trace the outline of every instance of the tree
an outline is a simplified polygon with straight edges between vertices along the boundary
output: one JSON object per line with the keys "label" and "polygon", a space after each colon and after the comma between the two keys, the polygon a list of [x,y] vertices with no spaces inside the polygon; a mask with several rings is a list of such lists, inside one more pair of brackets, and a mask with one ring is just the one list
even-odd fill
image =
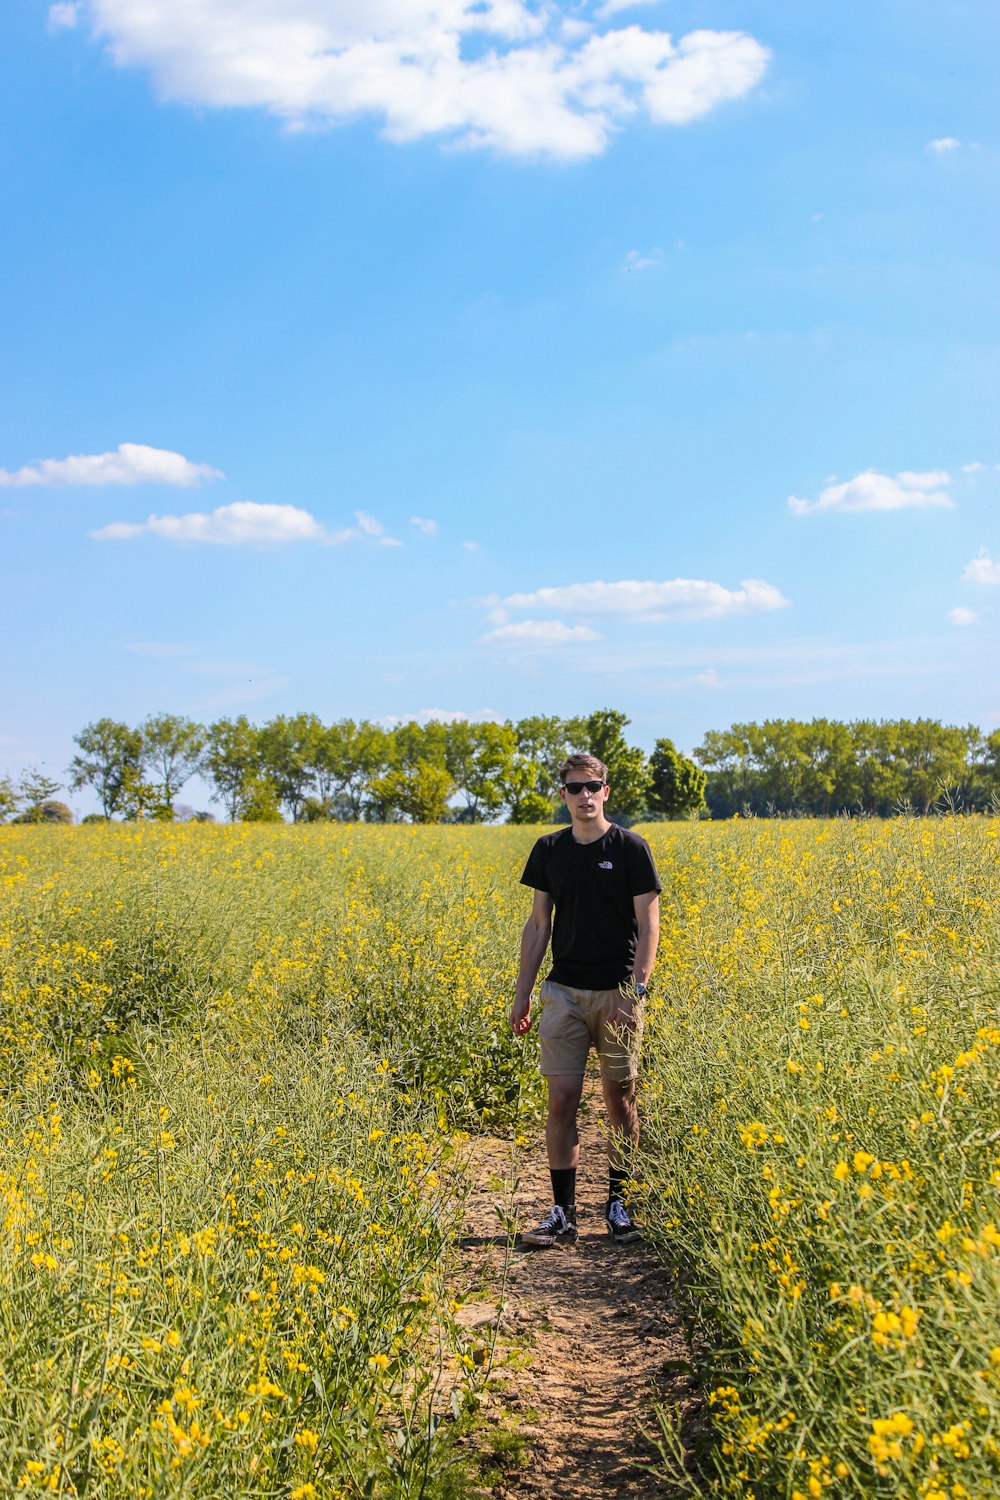
{"label": "tree", "polygon": [[278,823],[283,822],[278,791],[273,782],[262,772],[252,771],[244,783],[237,806],[237,812],[241,820],[245,822]]}
{"label": "tree", "polygon": [[70,767],[70,788],[74,790],[86,785],[92,786],[100,801],[105,818],[111,818],[120,807],[127,772],[139,773],[142,748],[141,733],[124,724],[105,717],[85,727],[74,739],[82,752],[73,758]]}
{"label": "tree", "polygon": [[63,785],[36,768],[30,768],[22,774],[17,793],[17,801],[24,806],[16,821],[20,823],[39,823],[47,820],[43,811],[44,806]]}
{"label": "tree", "polygon": [[751,796],[749,755],[750,749],[746,726],[734,725],[729,731],[707,731],[702,743],[693,753],[702,766],[707,769],[706,801],[714,817],[727,817],[738,813]]}
{"label": "tree", "polygon": [[221,801],[230,820],[235,821],[245,798],[248,784],[258,765],[258,730],[242,715],[235,719],[220,719],[208,727],[202,767],[215,789],[212,795],[212,801]]}
{"label": "tree", "polygon": [[448,800],[454,790],[454,783],[446,768],[424,761],[418,761],[409,768],[393,767],[372,780],[369,791],[380,821],[391,821],[393,814],[401,814],[408,817],[415,823],[423,824],[443,821],[447,810]]}
{"label": "tree", "polygon": [[648,805],[651,811],[659,812],[672,819],[696,814],[706,807],[704,792],[708,774],[679,752],[669,738],[661,738],[656,741],[650,761],[651,777]]}
{"label": "tree", "polygon": [[258,734],[261,771],[273,784],[281,801],[288,807],[294,821],[298,821],[302,803],[315,788],[316,762],[324,729],[316,714],[301,713],[291,717],[281,716],[265,724]]}
{"label": "tree", "polygon": [[645,806],[651,775],[648,761],[642,749],[629,747],[622,733],[630,721],[624,713],[605,709],[592,713],[586,720],[588,750],[607,766],[610,791],[608,805],[616,814],[627,815],[637,812]]}
{"label": "tree", "polygon": [[138,767],[127,766],[124,772],[118,806],[123,818],[128,821],[147,819],[169,822],[173,816],[173,808],[164,786],[147,781]]}
{"label": "tree", "polygon": [[41,822],[63,825],[72,825],[74,821],[74,816],[71,808],[64,802],[54,799],[47,799],[40,805]]}
{"label": "tree", "polygon": [[513,725],[517,752],[534,766],[535,772],[533,790],[551,802],[557,797],[559,784],[558,769],[572,750],[589,750],[587,722],[583,719],[536,715],[523,718]]}
{"label": "tree", "polygon": [[354,821],[360,820],[370,800],[370,791],[373,780],[386,770],[392,759],[392,743],[390,735],[378,725],[365,720],[356,725],[351,719],[344,719],[333,725],[327,733],[332,736],[336,730],[340,742],[338,791],[344,798]]}
{"label": "tree", "polygon": [[0,777],[0,823],[15,812],[18,804],[18,796],[12,781],[8,776]]}
{"label": "tree", "polygon": [[167,803],[172,803],[182,787],[201,766],[201,760],[206,742],[206,732],[203,726],[189,719],[166,713],[149,716],[139,728],[142,741],[141,762],[144,768],[154,773]]}
{"label": "tree", "polygon": [[506,790],[516,749],[515,732],[511,726],[485,721],[476,724],[460,719],[449,726],[445,765],[455,784],[456,789],[465,796],[468,821],[476,821],[497,816],[507,799]]}

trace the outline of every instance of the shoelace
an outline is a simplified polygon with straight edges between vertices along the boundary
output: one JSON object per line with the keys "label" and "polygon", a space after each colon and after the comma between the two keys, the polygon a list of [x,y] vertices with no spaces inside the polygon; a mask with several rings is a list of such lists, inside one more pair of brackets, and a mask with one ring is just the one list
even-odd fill
{"label": "shoelace", "polygon": [[619,1200],[612,1200],[609,1206],[608,1215],[609,1220],[615,1225],[621,1227],[625,1227],[629,1226],[631,1222],[625,1206]]}

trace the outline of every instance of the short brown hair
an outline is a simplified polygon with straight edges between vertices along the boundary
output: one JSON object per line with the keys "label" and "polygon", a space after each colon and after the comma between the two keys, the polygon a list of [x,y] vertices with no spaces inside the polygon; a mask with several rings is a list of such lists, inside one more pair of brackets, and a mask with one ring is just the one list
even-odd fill
{"label": "short brown hair", "polygon": [[607,767],[597,757],[586,753],[573,753],[567,757],[564,763],[560,766],[558,774],[560,781],[563,785],[573,772],[586,772],[592,777],[600,777],[602,782],[607,782]]}

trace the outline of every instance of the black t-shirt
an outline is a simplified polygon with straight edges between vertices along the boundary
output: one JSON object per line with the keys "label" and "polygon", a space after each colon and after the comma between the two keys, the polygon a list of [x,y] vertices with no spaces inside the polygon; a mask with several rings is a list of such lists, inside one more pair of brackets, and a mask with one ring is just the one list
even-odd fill
{"label": "black t-shirt", "polygon": [[555,909],[552,943],[553,964],[548,979],[579,989],[612,989],[632,972],[638,928],[632,898],[661,890],[650,848],[642,837],[613,823],[604,837],[586,844],[574,839],[571,827],[542,836],[533,846],[520,883],[552,895]]}

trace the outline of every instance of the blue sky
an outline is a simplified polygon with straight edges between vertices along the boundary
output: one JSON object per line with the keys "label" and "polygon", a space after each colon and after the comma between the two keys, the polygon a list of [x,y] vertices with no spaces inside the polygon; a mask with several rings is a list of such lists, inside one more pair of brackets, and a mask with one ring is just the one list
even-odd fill
{"label": "blue sky", "polygon": [[4,181],[0,269],[0,572],[4,633],[0,773],[39,763],[59,777],[82,724],[106,714],[132,722],[165,709],[203,719],[312,709],[327,719],[625,710],[637,744],[667,733],[686,749],[737,719],[927,715],[996,728],[1000,552],[997,58],[1000,10],[986,3],[621,0],[255,0],[10,0],[0,24],[0,168]]}

